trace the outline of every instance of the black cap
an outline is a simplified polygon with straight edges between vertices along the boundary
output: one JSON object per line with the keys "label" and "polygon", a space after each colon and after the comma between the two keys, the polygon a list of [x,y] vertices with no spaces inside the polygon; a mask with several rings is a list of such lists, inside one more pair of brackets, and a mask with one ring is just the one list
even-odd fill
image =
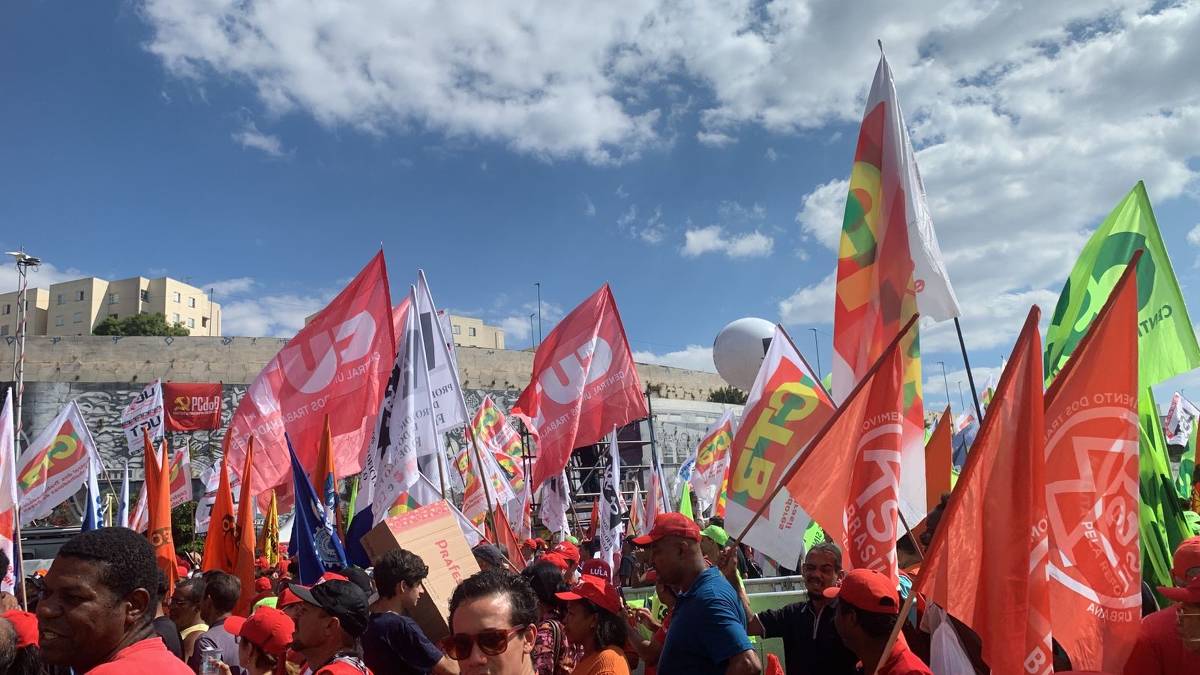
{"label": "black cap", "polygon": [[360,587],[349,581],[329,580],[310,587],[289,583],[289,589],[304,602],[318,607],[338,619],[344,631],[349,635],[356,638],[361,636],[366,630],[369,621],[368,598]]}
{"label": "black cap", "polygon": [[372,583],[370,575],[362,568],[355,566],[349,566],[342,569],[341,572],[348,580],[356,585],[364,591],[368,598],[375,592]]}
{"label": "black cap", "polygon": [[502,568],[505,566],[504,557],[499,548],[493,544],[481,543],[473,548],[472,552],[475,558],[498,568]]}

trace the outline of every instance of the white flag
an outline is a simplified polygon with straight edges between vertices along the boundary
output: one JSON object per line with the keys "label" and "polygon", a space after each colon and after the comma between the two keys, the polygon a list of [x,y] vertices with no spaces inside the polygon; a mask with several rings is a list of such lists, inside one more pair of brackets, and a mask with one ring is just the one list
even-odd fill
{"label": "white flag", "polygon": [[564,472],[558,476],[547,479],[540,488],[539,518],[549,531],[565,536],[570,533],[569,522],[567,516],[568,505],[570,501],[569,486]]}
{"label": "white flag", "polygon": [[1174,392],[1164,425],[1167,444],[1187,446],[1196,420],[1200,415],[1200,410],[1179,392]]}
{"label": "white flag", "polygon": [[[10,387],[6,392],[3,407],[0,411],[0,548],[15,565],[13,554],[18,496],[15,469],[16,462],[15,449],[15,423],[12,399],[12,391]],[[0,584],[0,590],[12,593],[15,587],[16,573],[11,564],[9,569],[4,571]]]}
{"label": "white flag", "polygon": [[131,403],[123,411],[120,418],[120,424],[124,433],[130,456],[140,456],[144,449],[143,429],[149,430],[151,439],[156,445],[163,437],[165,425],[161,381],[157,379],[145,387]]}
{"label": "white flag", "polygon": [[702,512],[710,512],[716,501],[730,462],[730,450],[735,432],[732,409],[727,409],[722,416],[706,433],[699,443],[695,452],[696,461],[690,480],[696,498]]}
{"label": "white flag", "polygon": [[128,461],[125,461],[122,484],[117,522],[117,526],[128,528],[130,525],[130,518],[129,505],[130,491],[129,468]]}
{"label": "white flag", "polygon": [[424,272],[418,269],[418,280],[415,298],[417,329],[421,332],[422,354],[426,367],[429,387],[433,401],[435,427],[440,434],[466,424],[469,419],[465,406],[458,375],[456,357],[453,352],[453,343],[444,330],[444,323],[439,318]]}
{"label": "white flag", "polygon": [[620,457],[618,447],[616,429],[610,435],[609,450],[610,459],[602,481],[598,533],[600,548],[600,558],[606,562],[611,570],[613,567],[615,555],[620,552],[622,544],[624,505],[620,490]]}
{"label": "white flag", "polygon": [[89,464],[99,461],[94,441],[74,400],[71,400],[52,422],[30,444],[17,462],[17,486],[22,524],[48,516],[54,508],[78,492],[86,480]]}
{"label": "white flag", "polygon": [[653,527],[653,522],[660,513],[668,513],[672,511],[670,504],[673,502],[664,480],[663,473],[655,448],[651,445],[651,459],[650,474],[646,490],[646,518],[649,523],[649,527]]}

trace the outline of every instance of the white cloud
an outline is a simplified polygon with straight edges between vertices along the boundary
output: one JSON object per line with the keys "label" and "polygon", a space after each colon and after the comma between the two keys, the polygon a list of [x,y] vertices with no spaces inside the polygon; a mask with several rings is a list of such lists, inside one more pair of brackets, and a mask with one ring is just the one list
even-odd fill
{"label": "white cloud", "polygon": [[778,308],[782,323],[789,325],[806,324],[831,324],[833,317],[836,277],[832,272],[820,282],[811,286],[800,288],[787,298],[779,302]]}
{"label": "white cloud", "polygon": [[[533,329],[536,333],[538,322],[538,308],[537,301],[523,303],[517,307],[490,313],[494,318],[484,320],[490,323],[495,323],[505,330],[506,346],[511,349],[518,346],[511,341],[523,342],[527,346],[532,345],[536,338],[536,334],[531,332],[530,315],[533,315]],[[541,307],[542,336],[545,337],[565,314],[562,306],[543,299]]]}
{"label": "white cloud", "polygon": [[843,223],[843,218],[849,185],[849,181],[845,179],[834,179],[813,189],[802,199],[802,207],[795,217],[804,234],[811,236],[828,249],[837,251]]}
{"label": "white cloud", "polygon": [[[60,269],[52,263],[44,261],[37,267],[30,269],[27,278],[28,288],[44,288],[48,289],[50,285],[83,277],[88,276],[74,268]],[[19,282],[17,270],[12,258],[4,255],[0,260],[0,293],[7,293],[19,290]],[[3,246],[0,250],[15,250],[16,247]],[[36,255],[37,251],[27,251],[31,255]]]}
{"label": "white cloud", "polygon": [[718,225],[712,225],[707,227],[688,229],[685,233],[685,242],[681,252],[686,257],[694,257],[713,252],[721,252],[732,258],[764,257],[770,255],[773,250],[774,242],[773,238],[756,230],[752,232],[732,235],[727,237],[724,232],[724,228]]}
{"label": "white cloud", "polygon": [[1194,246],[1200,246],[1200,224],[1196,224],[1188,233],[1187,238],[1188,243]]}
{"label": "white cloud", "polygon": [[636,205],[631,204],[627,210],[618,218],[617,223],[620,227],[625,228],[631,225],[637,218],[638,210]]}
{"label": "white cloud", "polygon": [[306,317],[322,309],[333,296],[323,296],[279,294],[236,300],[222,304],[222,332],[226,335],[257,337],[265,336],[290,337],[302,328]]}
{"label": "white cloud", "polygon": [[[506,340],[514,338],[521,341],[529,340],[530,336],[530,326],[529,315],[524,316],[526,317],[510,316],[501,319],[499,325],[505,331]],[[534,320],[536,323],[536,316]]]}
{"label": "white cloud", "polygon": [[617,197],[621,199],[625,199],[629,197],[629,193],[625,190],[623,184],[618,186],[614,193]]}
{"label": "white cloud", "polygon": [[242,129],[231,134],[232,138],[243,147],[258,150],[274,158],[284,157],[287,153],[283,150],[282,141],[276,136],[260,132],[253,122],[249,122]]}
{"label": "white cloud", "polygon": [[772,147],[768,147],[766,151],[764,156],[768,161],[773,162],[777,161],[779,155],[777,151]]}
{"label": "white cloud", "polygon": [[716,372],[713,360],[711,347],[704,347],[697,345],[688,345],[684,349],[660,354],[656,354],[650,351],[633,351],[633,357],[635,362],[661,365],[707,372]]}
{"label": "white cloud", "polygon": [[200,286],[203,289],[213,289],[214,294],[218,298],[246,293],[255,287],[256,283],[254,279],[250,277],[240,277],[215,281]]}
{"label": "white cloud", "polygon": [[585,207],[584,212],[587,217],[594,217],[596,214],[596,209],[595,205],[588,195],[585,194],[584,197],[585,203]]}
{"label": "white cloud", "polygon": [[736,142],[736,137],[725,133],[719,132],[699,131],[696,136],[698,141],[705,145],[716,147],[726,147]]}

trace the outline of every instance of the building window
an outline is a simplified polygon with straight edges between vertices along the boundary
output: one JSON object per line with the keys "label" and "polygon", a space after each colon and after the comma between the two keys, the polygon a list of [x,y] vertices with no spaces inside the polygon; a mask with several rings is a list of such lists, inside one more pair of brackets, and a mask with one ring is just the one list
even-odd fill
{"label": "building window", "polygon": [[12,306],[11,304],[5,304],[2,311],[0,314],[4,315],[8,315],[11,314]]}
{"label": "building window", "polygon": [[150,293],[148,289],[144,289],[139,292],[142,302],[150,302]]}
{"label": "building window", "polygon": [[0,336],[5,336],[9,334],[9,327],[6,323],[6,325],[0,325]]}
{"label": "building window", "polygon": [[65,299],[64,294],[59,293],[61,294],[57,294],[57,305],[63,305],[65,301]]}
{"label": "building window", "polygon": [[188,326],[191,330],[195,328],[195,319],[193,318],[188,318],[187,322]]}
{"label": "building window", "polygon": [[208,317],[202,317],[201,320],[201,326],[206,328],[207,327],[209,322]]}
{"label": "building window", "polygon": [[115,319],[119,318],[118,314],[116,313],[111,313],[108,315],[110,319],[111,318]]}
{"label": "building window", "polygon": [[56,317],[56,326],[63,326],[65,322],[64,317],[60,315],[60,316]]}
{"label": "building window", "polygon": [[76,300],[78,301],[82,301],[86,300],[86,292],[82,290],[77,292],[76,296]]}
{"label": "building window", "polygon": [[173,302],[176,303],[181,303],[181,293],[179,292],[174,292],[173,295]]}
{"label": "building window", "polygon": [[80,312],[75,312],[73,315],[73,323],[81,323],[82,321],[82,313]]}
{"label": "building window", "polygon": [[181,322],[181,319],[180,314],[174,312],[173,317],[173,322],[177,324]]}
{"label": "building window", "polygon": [[118,304],[120,300],[118,293],[109,293],[109,304]]}
{"label": "building window", "polygon": [[189,300],[188,305],[191,309],[196,307],[196,298],[194,297],[189,297]]}
{"label": "building window", "polygon": [[452,325],[452,333],[456,335],[460,335],[461,333],[461,326],[456,324]]}
{"label": "building window", "polygon": [[476,328],[472,327],[471,326],[468,330],[468,335],[471,337],[475,337],[477,334]]}

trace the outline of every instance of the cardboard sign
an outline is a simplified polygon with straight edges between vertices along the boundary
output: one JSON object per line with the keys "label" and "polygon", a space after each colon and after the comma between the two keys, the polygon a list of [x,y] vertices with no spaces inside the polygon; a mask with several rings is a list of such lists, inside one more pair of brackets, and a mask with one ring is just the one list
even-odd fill
{"label": "cardboard sign", "polygon": [[397,516],[387,518],[363,537],[362,544],[373,563],[389,550],[403,548],[419,555],[429,568],[429,574],[424,583],[425,593],[410,614],[431,641],[435,643],[449,634],[449,599],[457,585],[468,577],[478,572],[479,568],[454,514],[444,500]]}

